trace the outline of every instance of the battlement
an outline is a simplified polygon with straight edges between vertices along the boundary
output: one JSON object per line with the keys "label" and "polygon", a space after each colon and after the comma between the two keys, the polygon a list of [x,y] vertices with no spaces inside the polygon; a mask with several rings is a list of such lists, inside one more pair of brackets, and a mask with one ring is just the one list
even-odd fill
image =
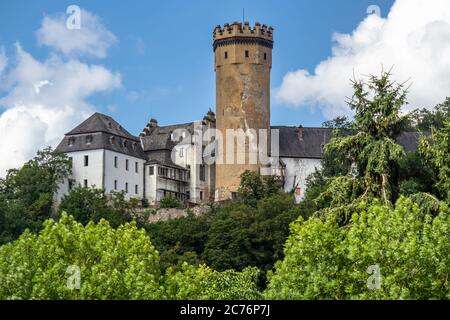
{"label": "battlement", "polygon": [[243,24],[239,22],[235,22],[231,24],[226,23],[223,28],[219,25],[214,29],[213,36],[214,41],[230,38],[236,37],[245,38],[245,37],[252,38],[258,38],[263,39],[269,41],[273,41],[273,28],[265,25],[261,25],[260,23],[256,22],[254,28],[251,27],[249,22],[246,22]]}

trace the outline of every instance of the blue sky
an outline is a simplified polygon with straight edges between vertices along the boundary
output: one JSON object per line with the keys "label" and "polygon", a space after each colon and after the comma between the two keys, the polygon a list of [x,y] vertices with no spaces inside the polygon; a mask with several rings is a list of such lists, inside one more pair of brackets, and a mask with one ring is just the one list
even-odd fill
{"label": "blue sky", "polygon": [[[212,45],[212,31],[215,25],[242,20],[242,8],[245,7],[246,19],[252,23],[257,21],[271,25],[275,28],[275,42],[272,75],[272,88],[279,87],[283,77],[287,72],[299,69],[313,70],[316,65],[331,55],[331,37],[333,32],[350,33],[366,15],[367,8],[374,0],[340,1],[336,0],[318,1],[308,0],[302,1],[149,1],[27,1],[19,0],[0,3],[0,44],[5,47],[7,53],[12,52],[14,43],[19,40],[23,48],[36,58],[45,59],[49,52],[48,48],[37,44],[35,33],[45,16],[65,11],[68,5],[75,4],[99,16],[106,28],[116,35],[118,42],[111,47],[105,59],[83,59],[89,62],[105,65],[111,70],[120,73],[122,77],[122,88],[93,95],[87,99],[102,112],[109,113],[133,133],[138,134],[150,116],[157,118],[160,124],[167,124],[201,119],[206,111],[215,104],[215,92]],[[289,107],[272,99],[272,124],[320,126],[324,118],[318,109]],[[387,13],[393,1],[377,1],[383,13]]]}
{"label": "blue sky", "polygon": [[[154,117],[163,125],[201,120],[210,107],[215,109],[215,91],[212,42],[212,33],[216,25],[242,20],[242,10],[244,6],[246,19],[253,25],[256,21],[275,27],[272,76],[271,123],[275,125],[321,126],[323,121],[341,115],[352,115],[345,98],[352,95],[350,78],[379,73],[383,68],[393,68],[393,80],[400,82],[408,80],[411,87],[403,111],[419,108],[431,108],[450,95],[450,0],[314,0],[271,1],[267,0],[187,1],[97,1],[1,0],[0,6],[0,150],[7,150],[7,156],[0,157],[0,177],[9,168],[17,167],[35,155],[37,150],[47,146],[57,146],[64,134],[96,111],[110,114],[133,134],[139,134],[150,118]],[[82,9],[80,30],[68,30],[66,8],[73,3]],[[373,4],[380,9],[380,14],[368,14],[366,9]]]}

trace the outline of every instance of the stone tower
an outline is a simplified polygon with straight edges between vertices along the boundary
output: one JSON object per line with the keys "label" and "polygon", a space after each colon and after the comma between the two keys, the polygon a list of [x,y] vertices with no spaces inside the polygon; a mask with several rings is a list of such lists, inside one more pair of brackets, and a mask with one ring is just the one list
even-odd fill
{"label": "stone tower", "polygon": [[[243,24],[236,22],[230,25],[217,26],[213,32],[214,41],[213,45],[215,58],[216,92],[216,127],[222,134],[223,138],[222,147],[223,163],[217,162],[216,167],[216,186],[215,199],[220,201],[232,198],[237,191],[240,183],[240,175],[246,170],[259,171],[261,167],[259,159],[256,163],[250,160],[251,156],[255,156],[255,152],[249,148],[249,140],[245,139],[245,152],[239,152],[237,146],[237,139],[227,139],[227,129],[241,129],[245,132],[252,128],[259,134],[260,129],[270,130],[270,74],[272,62],[273,34],[273,28],[257,23],[252,28],[247,21]],[[225,147],[233,140],[235,145],[233,149]],[[230,154],[234,157],[234,162],[226,161]],[[238,161],[238,157],[245,157],[245,163]]]}

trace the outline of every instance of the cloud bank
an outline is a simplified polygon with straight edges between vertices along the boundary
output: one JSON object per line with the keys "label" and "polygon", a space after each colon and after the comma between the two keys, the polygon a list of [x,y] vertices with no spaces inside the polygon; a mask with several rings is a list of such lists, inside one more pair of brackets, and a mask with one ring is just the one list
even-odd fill
{"label": "cloud bank", "polygon": [[[0,116],[0,150],[3,150],[0,159],[0,177],[5,175],[8,169],[18,167],[35,155],[36,151],[50,145],[55,147],[66,132],[91,115],[95,107],[86,100],[96,93],[109,91],[121,86],[121,74],[112,71],[103,66],[83,62],[73,56],[74,54],[101,57],[106,57],[107,44],[100,42],[93,44],[91,39],[102,39],[106,33],[111,34],[103,26],[98,25],[99,21],[95,16],[83,10],[82,16],[94,20],[91,24],[87,21],[80,30],[63,30],[66,21],[59,16],[53,18],[46,16],[43,20],[42,25],[38,32],[38,40],[51,47],[49,57],[41,61],[35,58],[29,53],[23,49],[19,42],[15,44],[15,51],[13,59],[7,59],[4,50],[0,48],[0,106],[4,111]],[[85,37],[84,25],[91,34],[89,39]],[[66,44],[70,39],[71,45]],[[9,60],[15,62],[9,64]],[[81,34],[76,33],[81,30]]]}
{"label": "cloud bank", "polygon": [[72,30],[67,28],[66,23],[68,16],[64,14],[58,14],[54,16],[45,16],[43,20],[40,28],[36,33],[39,44],[51,47],[61,52],[66,55],[75,56],[86,55],[99,58],[106,58],[108,48],[117,42],[116,36],[104,27],[99,17],[85,10],[81,10],[80,15],[81,22],[79,30]]}
{"label": "cloud bank", "polygon": [[450,9],[448,0],[396,0],[387,17],[383,18],[373,14],[366,17],[351,34],[334,33],[331,57],[319,63],[312,74],[305,70],[299,70],[287,73],[284,77],[280,88],[276,89],[275,96],[278,102],[297,107],[313,106],[320,109],[324,116],[330,119],[340,115],[352,113],[344,101],[353,94],[349,79],[359,78],[363,75],[380,73],[383,67],[387,69],[393,68],[393,78],[399,82],[410,80],[411,87],[408,97],[409,105],[405,106],[404,111],[419,107],[432,107],[450,95]]}

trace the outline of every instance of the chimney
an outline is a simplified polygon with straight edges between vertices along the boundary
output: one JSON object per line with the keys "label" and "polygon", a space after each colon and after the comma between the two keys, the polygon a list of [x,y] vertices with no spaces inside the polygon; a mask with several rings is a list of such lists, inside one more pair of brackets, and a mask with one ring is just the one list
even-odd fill
{"label": "chimney", "polygon": [[299,140],[299,141],[303,141],[304,131],[304,129],[302,125],[298,125],[300,126],[296,129],[297,136]]}
{"label": "chimney", "polygon": [[149,127],[152,128],[153,128],[157,127],[158,123],[156,119],[152,118],[151,119],[149,123]]}

